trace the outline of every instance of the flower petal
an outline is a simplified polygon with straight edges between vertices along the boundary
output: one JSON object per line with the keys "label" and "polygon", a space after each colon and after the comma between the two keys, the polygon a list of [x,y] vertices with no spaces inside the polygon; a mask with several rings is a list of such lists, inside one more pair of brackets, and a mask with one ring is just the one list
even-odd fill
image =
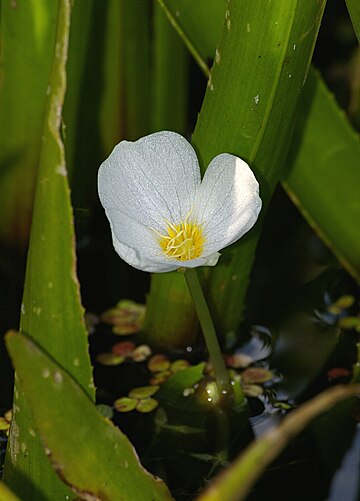
{"label": "flower petal", "polygon": [[115,250],[124,261],[137,269],[149,272],[164,272],[173,271],[179,268],[179,262],[174,260],[170,260],[161,253],[161,249],[157,241],[155,233],[148,227],[136,221],[120,211],[111,210],[110,215],[106,209],[106,213],[110,222],[113,243]]}
{"label": "flower petal", "polygon": [[192,205],[194,195],[200,183],[200,170],[195,152],[190,144],[179,134],[167,131],[162,131],[144,137],[134,142],[122,141],[114,149],[108,158],[99,168],[98,185],[100,199],[111,221],[113,211],[120,210],[134,220],[141,224],[160,231],[164,229],[164,219],[177,223],[186,217]]}
{"label": "flower petal", "polygon": [[201,184],[195,197],[194,207],[191,216],[202,225],[206,241],[203,254],[208,255],[225,247],[236,241],[254,225],[261,208],[261,200],[259,196],[259,185],[249,166],[242,160],[234,155],[226,154],[220,154],[212,160],[207,169]]}
{"label": "flower petal", "polygon": [[214,266],[218,261],[220,254],[216,252],[203,258],[199,258],[188,261],[180,261],[166,257],[162,252],[155,233],[150,229],[127,216],[119,211],[112,211],[111,217],[108,216],[110,223],[113,243],[115,250],[123,260],[132,266],[143,271],[159,273],[173,271],[182,267]]}

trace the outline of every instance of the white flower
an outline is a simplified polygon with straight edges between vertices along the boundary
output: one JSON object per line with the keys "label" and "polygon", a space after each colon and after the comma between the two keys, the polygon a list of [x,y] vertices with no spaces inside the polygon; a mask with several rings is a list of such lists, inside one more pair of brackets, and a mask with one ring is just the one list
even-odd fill
{"label": "white flower", "polygon": [[228,154],[220,154],[211,161],[202,181],[197,157],[193,148],[182,136],[174,132],[162,131],[142,138],[135,142],[121,141],[99,168],[98,181],[99,196],[110,222],[114,247],[122,259],[134,267],[149,272],[167,272],[183,267],[214,266],[220,255],[218,251],[236,241],[254,225],[261,208],[261,200],[258,193],[258,184],[248,165],[238,157]]}

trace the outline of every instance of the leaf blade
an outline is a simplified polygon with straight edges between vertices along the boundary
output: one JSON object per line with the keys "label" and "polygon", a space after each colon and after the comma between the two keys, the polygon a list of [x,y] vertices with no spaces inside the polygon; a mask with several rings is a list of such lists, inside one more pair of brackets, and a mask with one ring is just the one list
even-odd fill
{"label": "leaf blade", "polygon": [[100,500],[108,500],[117,499],[127,501],[149,498],[155,500],[168,500],[172,498],[164,483],[151,476],[141,465],[131,444],[124,434],[105,418],[100,415],[92,401],[74,379],[47,355],[29,338],[23,335],[11,333],[7,337],[7,345],[19,377],[23,385],[43,443],[50,460],[58,474],[80,496],[86,494]]}
{"label": "leaf blade", "polygon": [[[65,69],[70,21],[71,4],[69,0],[62,0],[56,4],[57,33],[54,47],[53,62],[47,98],[47,107],[43,119],[42,143],[27,267],[21,317],[21,331],[29,333],[42,345],[76,378],[91,398],[95,395],[92,379],[92,370],[87,345],[87,337],[85,329],[75,266],[74,234],[69,190],[66,172],[64,150],[60,134],[61,114],[66,84],[66,74]],[[69,494],[68,488],[62,484],[54,473],[46,457],[33,425],[33,419],[21,386],[16,381],[12,424],[4,474],[5,481],[21,499],[60,499]]]}

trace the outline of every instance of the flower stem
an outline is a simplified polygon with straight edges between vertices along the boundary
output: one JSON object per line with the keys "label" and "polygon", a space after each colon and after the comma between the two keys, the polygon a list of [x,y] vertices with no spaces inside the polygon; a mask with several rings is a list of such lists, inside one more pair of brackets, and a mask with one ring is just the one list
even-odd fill
{"label": "flower stem", "polygon": [[184,273],[188,287],[194,303],[195,308],[203,333],[207,347],[211,363],[215,373],[216,382],[220,393],[224,400],[228,400],[232,394],[232,389],[229,378],[222,355],[216,334],[213,322],[203,292],[196,268],[185,268]]}

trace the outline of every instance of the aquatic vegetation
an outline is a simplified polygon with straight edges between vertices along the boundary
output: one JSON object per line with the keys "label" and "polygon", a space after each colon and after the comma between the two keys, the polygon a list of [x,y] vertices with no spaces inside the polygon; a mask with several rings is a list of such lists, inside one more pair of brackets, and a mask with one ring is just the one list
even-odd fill
{"label": "aquatic vegetation", "polygon": [[90,0],[14,0],[2,2],[0,25],[1,66],[0,107],[0,321],[5,343],[0,349],[0,470],[0,497],[9,500],[98,499],[204,501],[242,499],[358,499],[359,491],[356,458],[360,369],[360,235],[358,228],[360,214],[358,42],[360,31],[358,2],[217,0],[109,0],[103,3]]}

